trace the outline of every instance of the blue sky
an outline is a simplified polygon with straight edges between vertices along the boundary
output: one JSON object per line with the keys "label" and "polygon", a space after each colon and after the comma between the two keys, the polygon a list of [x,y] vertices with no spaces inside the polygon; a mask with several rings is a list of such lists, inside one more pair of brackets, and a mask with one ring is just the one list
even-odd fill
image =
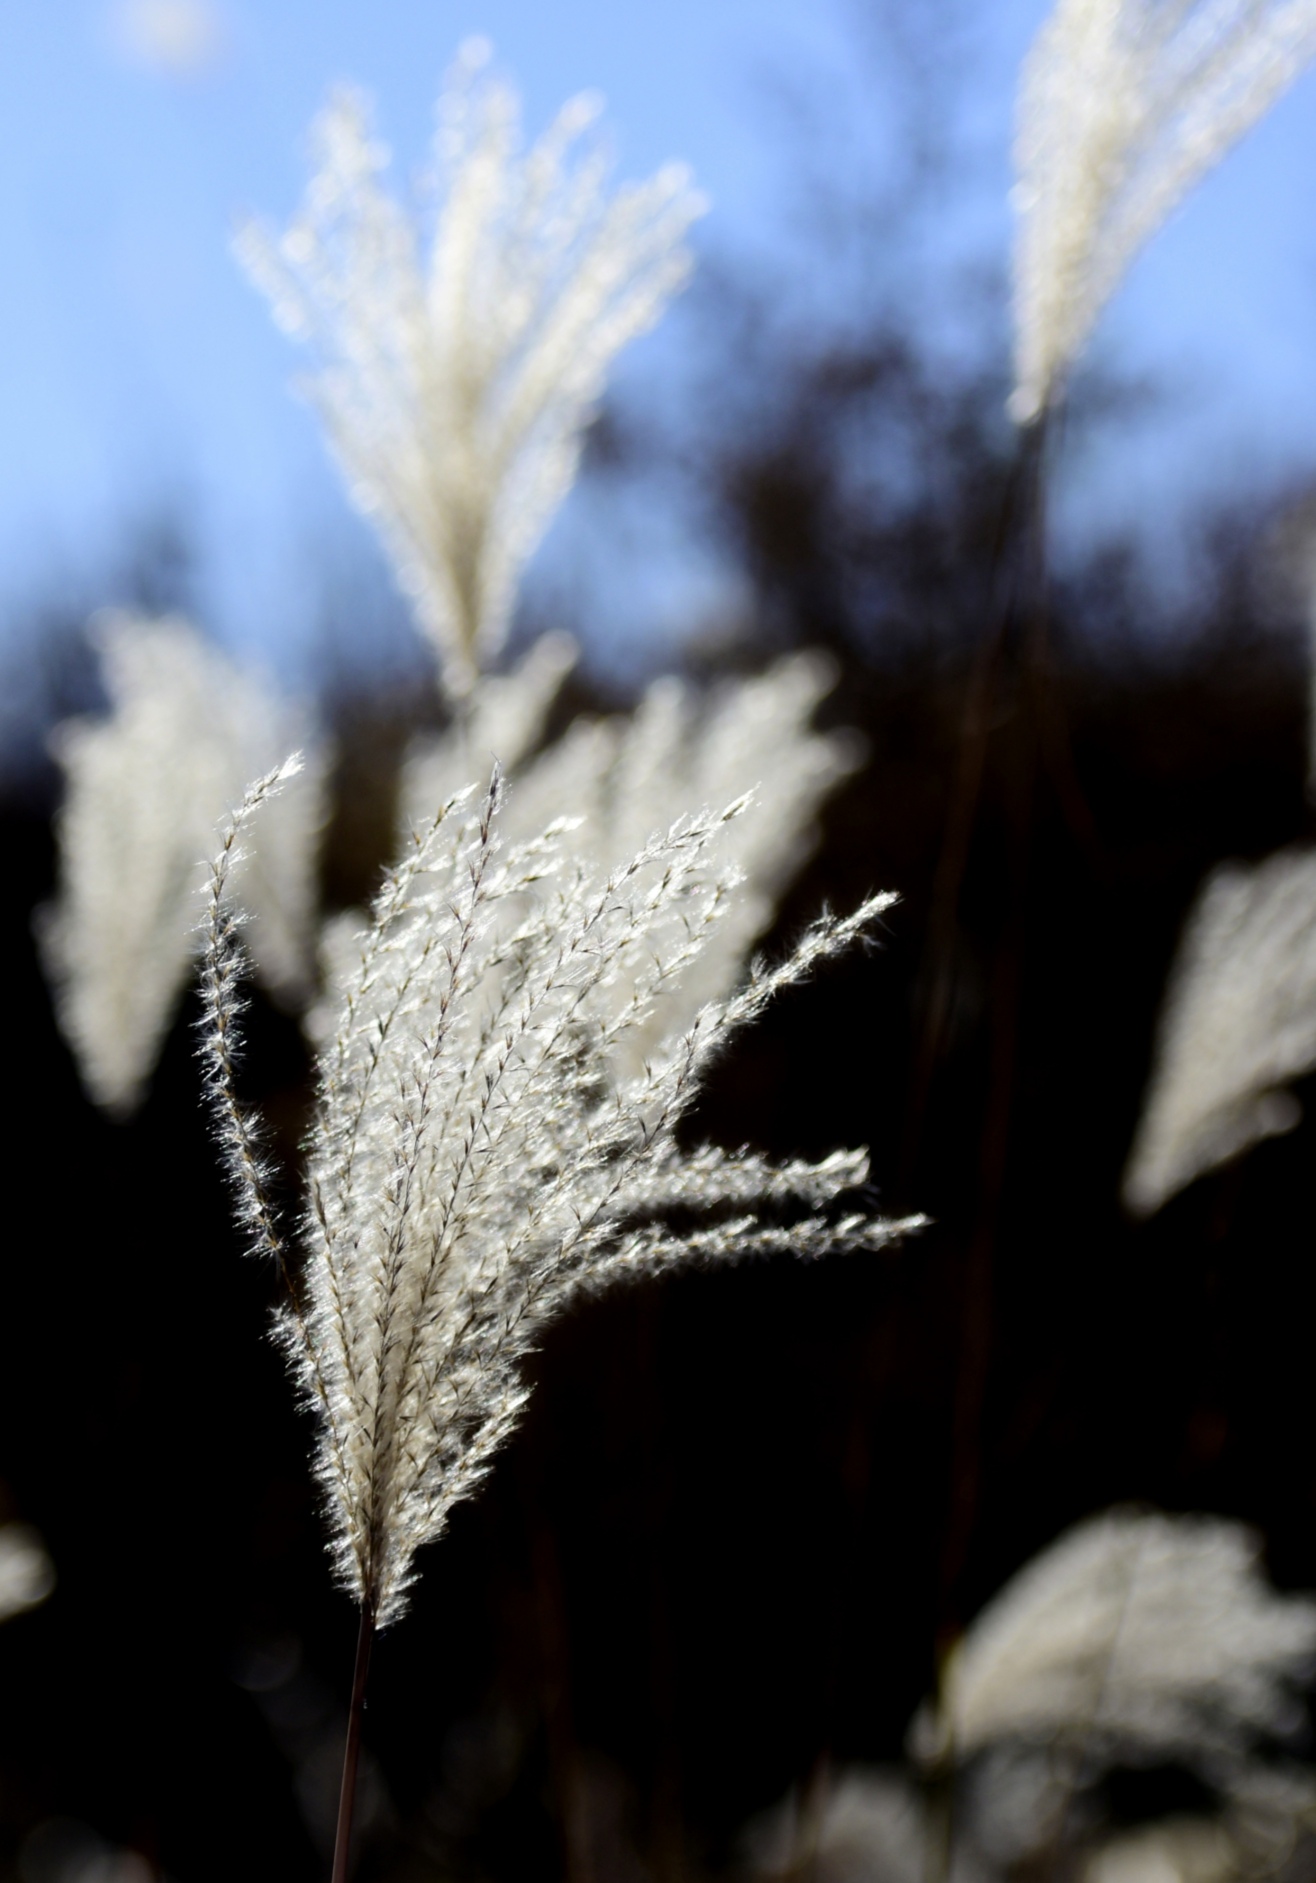
{"label": "blue sky", "polygon": [[[789,257],[789,159],[769,103],[774,76],[807,80],[854,135],[837,142],[847,161],[881,163],[888,103],[855,51],[845,0],[582,0],[160,0],[0,0],[0,116],[9,158],[0,168],[0,440],[0,622],[56,570],[92,578],[134,517],[178,496],[201,518],[208,614],[227,639],[264,648],[298,637],[315,606],[308,573],[325,532],[365,530],[349,515],[309,414],[287,391],[298,361],[228,256],[229,230],[246,210],[285,217],[301,194],[305,129],[332,82],[347,76],[370,90],[403,179],[423,161],[437,79],[459,40],[475,30],[487,35],[522,87],[532,130],[570,93],[588,85],[605,92],[623,174],[642,174],[673,155],[690,160],[714,204],[699,238],[705,246]],[[1166,512],[1167,494],[1316,460],[1316,84],[1310,74],[1200,191],[1139,265],[1102,330],[1107,357],[1165,378],[1172,396],[1121,443],[1119,462],[1076,467],[1069,503],[1110,517]],[[1005,252],[1011,91],[1018,60],[1045,9],[1040,0],[981,0],[962,83],[955,239],[990,259]],[[663,371],[662,340],[630,370]]]}

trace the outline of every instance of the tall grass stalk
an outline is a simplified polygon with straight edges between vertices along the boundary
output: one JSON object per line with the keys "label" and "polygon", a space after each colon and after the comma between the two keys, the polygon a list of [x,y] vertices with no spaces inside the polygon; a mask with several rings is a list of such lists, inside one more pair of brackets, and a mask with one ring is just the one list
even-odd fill
{"label": "tall grass stalk", "polygon": [[[321,1048],[296,1259],[271,1204],[271,1176],[259,1123],[236,1096],[237,1036],[245,964],[228,881],[257,815],[292,773],[288,765],[251,786],[213,863],[206,921],[204,1057],[220,1141],[252,1245],[276,1261],[286,1284],[278,1335],[317,1435],[316,1462],[337,1576],[362,1616],[339,1839],[348,1838],[371,1636],[401,1616],[416,1575],[415,1552],[441,1534],[454,1505],[471,1494],[518,1423],[528,1395],[522,1362],[571,1302],[621,1280],[763,1254],[879,1250],[922,1220],[891,1221],[872,1212],[862,1151],[776,1165],[749,1151],[683,1150],[675,1133],[716,1056],[775,996],[872,933],[894,898],[874,895],[847,918],[821,917],[779,966],[753,968],[743,986],[667,1034],[647,1030],[713,941],[735,903],[739,873],[715,840],[730,821],[752,814],[745,800],[681,819],[610,870],[570,854],[563,825],[505,843],[499,829],[505,787],[498,772],[480,800],[465,792],[443,804],[385,880],[338,995],[337,1023]],[[639,1065],[627,1049],[642,1030],[649,1046]]]}

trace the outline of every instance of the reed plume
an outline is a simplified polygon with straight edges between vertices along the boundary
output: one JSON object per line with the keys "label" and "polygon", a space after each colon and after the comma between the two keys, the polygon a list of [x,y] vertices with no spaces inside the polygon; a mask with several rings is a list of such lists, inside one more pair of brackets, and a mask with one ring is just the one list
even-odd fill
{"label": "reed plume", "polygon": [[1255,865],[1223,864],[1209,875],[1186,922],[1162,1010],[1152,1076],[1122,1185],[1125,1203],[1136,1215],[1150,1215],[1192,1180],[1265,1138],[1292,1129],[1301,1117],[1300,1104],[1288,1086],[1316,1067],[1316,851],[1297,848],[1278,852]]}
{"label": "reed plume", "polygon": [[1016,133],[1015,382],[1009,409],[1018,423],[1032,423],[1047,409],[1137,253],[1198,181],[1268,109],[1316,52],[1315,0],[1059,0],[1028,55],[1019,90]]}
{"label": "reed plume", "polygon": [[[915,1785],[903,1774],[883,1769],[845,1768],[810,1795],[796,1791],[747,1826],[741,1840],[744,1870],[752,1877],[814,1883],[925,1883],[930,1873],[924,1804]],[[968,1883],[957,1865],[954,1883]]]}
{"label": "reed plume", "polygon": [[578,643],[563,631],[550,631],[539,636],[507,672],[483,672],[458,713],[439,732],[415,739],[405,758],[400,793],[404,842],[415,825],[427,821],[435,805],[444,802],[496,759],[507,777],[516,777],[542,744],[549,719],[579,655]]}
{"label": "reed plume", "polygon": [[[117,1116],[129,1114],[141,1100],[196,950],[196,898],[217,827],[247,780],[307,733],[300,714],[248,673],[242,673],[180,617],[149,620],[108,613],[94,625],[111,712],[105,717],[64,722],[53,737],[67,787],[58,820],[59,884],[56,902],[41,913],[37,929],[60,1020],[91,1098]],[[275,999],[295,1008],[308,998],[313,974],[316,858],[323,807],[324,764],[314,757],[268,819],[261,855],[250,859],[236,887],[250,916],[248,939],[255,970]]]}
{"label": "reed plume", "polygon": [[[497,774],[484,799],[451,798],[386,879],[342,990],[336,1029],[320,1050],[318,1109],[309,1142],[301,1259],[280,1331],[302,1394],[318,1422],[318,1460],[339,1579],[375,1623],[401,1614],[419,1547],[439,1534],[453,1505],[473,1490],[518,1419],[526,1397],[520,1362],[573,1297],[626,1277],[782,1250],[813,1258],[839,1248],[879,1249],[914,1222],[894,1223],[837,1201],[866,1182],[864,1153],[774,1166],[751,1152],[681,1151],[674,1133],[714,1055],[780,991],[871,932],[892,897],[874,896],[847,919],[822,918],[780,967],[755,970],[737,995],[706,1007],[639,1070],[629,1069],[626,1045],[699,961],[734,895],[735,871],[717,859],[716,834],[746,806],[683,818],[612,869],[570,856],[560,825],[524,841],[500,841],[503,786]],[[233,1044],[243,957],[227,888],[243,831],[281,781],[271,774],[249,792],[213,868],[207,933],[205,1054],[231,1168],[255,1243],[293,1268],[273,1219],[258,1141],[233,1092]]]}
{"label": "reed plume", "polygon": [[[815,819],[825,798],[860,763],[864,742],[853,732],[815,732],[810,723],[816,706],[834,684],[834,664],[818,653],[800,653],[779,662],[762,674],[725,680],[704,696],[673,676],[654,682],[632,715],[577,720],[564,736],[527,759],[507,705],[521,696],[510,680],[483,679],[472,700],[473,718],[411,758],[404,781],[404,799],[414,814],[452,788],[458,752],[482,762],[512,753],[521,765],[503,817],[505,835],[527,839],[555,819],[570,819],[558,841],[580,858],[620,866],[678,814],[754,793],[754,815],[728,819],[709,840],[739,880],[701,954],[647,1022],[638,1023],[629,1040],[628,1053],[638,1063],[662,1035],[692,1022],[701,1005],[729,994],[792,876],[812,847]],[[475,739],[501,731],[505,741],[481,751]],[[491,688],[503,689],[491,707],[485,707]]]}
{"label": "reed plume", "polygon": [[[1260,1572],[1256,1539],[1230,1520],[1115,1509],[1078,1525],[1025,1566],[984,1609],[946,1662],[939,1700],[919,1710],[908,1743],[921,1774],[854,1767],[825,1776],[750,1827],[745,1849],[754,1874],[831,1883],[993,1883],[993,1879],[1071,1875],[1088,1883],[1176,1877],[1183,1883],[1236,1883],[1275,1876],[1316,1824],[1316,1784],[1310,1766],[1290,1755],[1303,1749],[1303,1694],[1316,1664],[1316,1599],[1275,1594]],[[1177,1768],[1198,1778],[1194,1810],[1131,1831],[1102,1785],[1114,1769]]]}
{"label": "reed plume", "polygon": [[55,1589],[56,1578],[54,1566],[39,1533],[28,1524],[11,1521],[0,1524],[0,1622],[40,1605]]}
{"label": "reed plume", "polygon": [[915,1749],[925,1761],[964,1760],[1002,1743],[1079,1750],[1099,1763],[1179,1760],[1217,1775],[1239,1764],[1260,1741],[1290,1738],[1301,1723],[1295,1696],[1316,1658],[1316,1599],[1275,1594],[1258,1571],[1258,1542],[1242,1526],[1224,1519],[1114,1509],[1074,1527],[1026,1567],[989,1603],[955,1650],[946,1668],[939,1703],[919,1716],[912,1733]]}
{"label": "reed plume", "polygon": [[583,436],[615,354],[653,322],[689,272],[685,232],[704,207],[680,165],[609,193],[610,160],[590,131],[600,107],[592,95],[574,98],[530,150],[522,149],[519,100],[505,81],[488,73],[488,46],[473,40],[461,49],[440,97],[433,188],[439,207],[427,255],[409,215],[380,186],[388,155],[371,137],[365,105],[354,92],[338,92],[314,127],[318,167],[299,217],[281,238],[253,223],[238,238],[238,256],[273,303],[279,325],[314,348],[320,368],[308,385],[358,506],[375,522],[421,625],[434,644],[445,687],[462,698],[504,639],[520,574],[575,476]]}

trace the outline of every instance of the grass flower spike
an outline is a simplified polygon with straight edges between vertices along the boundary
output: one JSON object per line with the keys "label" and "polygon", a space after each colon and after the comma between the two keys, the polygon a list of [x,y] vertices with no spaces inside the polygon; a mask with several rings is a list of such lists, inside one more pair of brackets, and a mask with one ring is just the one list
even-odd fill
{"label": "grass flower spike", "polygon": [[1316,851],[1296,848],[1275,853],[1256,865],[1222,864],[1207,878],[1186,924],[1159,1022],[1156,1060],[1123,1184],[1124,1202],[1137,1215],[1150,1215],[1194,1179],[1259,1142],[1297,1126],[1302,1107],[1289,1087],[1316,1067]]}
{"label": "grass flower spike", "polygon": [[[638,1074],[617,1076],[624,1042],[699,956],[734,886],[708,862],[726,812],[685,818],[614,870],[594,872],[563,855],[557,830],[505,848],[499,841],[502,787],[497,777],[484,801],[450,800],[386,881],[342,994],[336,1033],[321,1051],[319,1107],[309,1146],[303,1261],[282,1332],[304,1395],[319,1424],[319,1462],[340,1576],[371,1619],[385,1624],[402,1611],[417,1548],[440,1533],[451,1507],[473,1489],[518,1419],[526,1396],[520,1361],[571,1297],[627,1276],[783,1249],[814,1257],[836,1248],[882,1248],[904,1225],[832,1205],[867,1176],[862,1153],[776,1167],[749,1153],[681,1152],[674,1133],[713,1054],[780,989],[869,932],[892,898],[876,896],[846,920],[822,920],[781,967],[753,974],[739,995],[705,1010]],[[258,1146],[232,1091],[232,1043],[241,954],[226,881],[244,825],[277,783],[269,777],[251,791],[214,869],[207,957],[208,1059],[230,1157],[256,1241],[285,1259],[272,1223]]]}
{"label": "grass flower spike", "polygon": [[0,1523],[0,1622],[40,1605],[54,1589],[56,1579],[54,1566],[39,1534],[29,1525],[17,1522]]}
{"label": "grass flower spike", "polygon": [[1091,1757],[1147,1764],[1181,1758],[1218,1774],[1263,1739],[1291,1736],[1300,1722],[1294,1697],[1316,1656],[1316,1600],[1275,1594],[1258,1570],[1256,1538],[1236,1523],[1212,1517],[1177,1517],[1115,1509],[1074,1527],[1018,1574],[978,1617],[948,1663],[939,1708],[920,1715],[913,1730],[915,1749],[926,1759],[966,1759],[1000,1741],[1083,1747]]}
{"label": "grass flower spike", "polygon": [[357,503],[375,521],[424,630],[432,638],[449,693],[462,697],[505,635],[521,571],[574,478],[584,432],[615,354],[655,320],[690,268],[683,237],[703,206],[679,165],[610,194],[606,154],[587,134],[599,108],[590,96],[572,100],[533,148],[523,150],[516,94],[486,70],[488,48],[474,40],[462,49],[440,99],[436,151],[438,213],[427,253],[409,216],[380,185],[388,154],[371,139],[364,104],[353,92],[339,92],[316,125],[318,168],[299,219],[281,238],[254,224],[239,236],[239,257],[273,302],[279,323],[314,349],[320,368],[309,385]]}
{"label": "grass flower spike", "polygon": [[[66,797],[59,819],[60,879],[58,898],[41,916],[40,937],[63,1028],[92,1098],[115,1114],[129,1114],[141,1100],[196,950],[196,896],[217,828],[253,771],[268,764],[291,743],[307,744],[301,717],[250,675],[242,673],[183,620],[108,615],[96,624],[111,712],[104,718],[69,721],[56,731],[55,748],[66,775]],[[258,974],[276,999],[296,1008],[309,995],[313,964],[316,858],[323,807],[323,765],[310,762],[269,819],[261,856],[245,868],[239,893],[250,918],[248,943]]]}
{"label": "grass flower spike", "polygon": [[627,1050],[635,1061],[648,1054],[659,1038],[690,1023],[701,1006],[728,994],[812,841],[814,821],[825,798],[859,763],[863,742],[854,732],[815,732],[809,721],[835,680],[833,664],[820,653],[794,654],[759,675],[727,680],[704,696],[670,675],[653,683],[633,714],[601,720],[581,718],[561,738],[530,758],[515,708],[525,694],[525,684],[547,673],[551,684],[538,683],[538,697],[551,699],[554,653],[547,636],[516,673],[504,680],[482,679],[466,727],[454,727],[410,757],[402,792],[413,819],[452,790],[460,755],[470,764],[487,764],[494,754],[520,766],[503,821],[505,835],[528,838],[554,819],[570,819],[561,840],[577,856],[620,866],[676,815],[754,792],[755,814],[726,821],[713,840],[726,868],[734,867],[740,881],[700,954],[661,1005],[632,1035]]}
{"label": "grass flower spike", "polygon": [[1015,383],[1010,412],[1019,423],[1030,423],[1045,411],[1136,254],[1195,184],[1265,112],[1316,52],[1316,0],[1059,0],[1025,63],[1018,104],[1016,152]]}
{"label": "grass flower spike", "polygon": [[401,790],[403,838],[417,824],[427,821],[434,807],[459,790],[471,776],[486,770],[496,757],[506,776],[517,776],[530,755],[541,746],[549,719],[580,653],[576,641],[564,632],[552,631],[541,634],[507,673],[482,673],[463,710],[437,733],[415,739],[405,758]]}
{"label": "grass flower spike", "polygon": [[[945,1662],[938,1700],[918,1710],[908,1742],[923,1775],[855,1766],[795,1794],[750,1826],[745,1848],[751,1875],[828,1883],[925,1883],[929,1877],[981,1883],[1004,1878],[1071,1876],[1095,1883],[1157,1878],[1202,1883],[1277,1877],[1314,1820],[1316,1784],[1304,1756],[1305,1695],[1316,1667],[1316,1598],[1278,1593],[1265,1581],[1254,1534],[1228,1519],[1116,1508],[1077,1524],[1021,1569],[985,1607]],[[1149,1822],[1129,1821],[1118,1805],[1126,1781],[1150,1772],[1193,1801]]]}
{"label": "grass flower spike", "polygon": [[527,765],[509,804],[511,826],[523,835],[557,815],[579,820],[569,838],[573,852],[619,866],[677,813],[754,793],[754,814],[725,821],[713,839],[721,868],[738,881],[735,895],[727,898],[697,960],[629,1042],[629,1057],[638,1064],[666,1034],[690,1024],[703,1004],[726,998],[740,977],[754,945],[768,927],[779,899],[813,846],[815,820],[826,797],[859,765],[864,741],[850,731],[817,732],[811,725],[814,709],[835,683],[835,668],[826,656],[812,651],[785,658],[760,675],[727,680],[704,697],[672,675],[653,682],[633,715],[600,722],[581,721]]}

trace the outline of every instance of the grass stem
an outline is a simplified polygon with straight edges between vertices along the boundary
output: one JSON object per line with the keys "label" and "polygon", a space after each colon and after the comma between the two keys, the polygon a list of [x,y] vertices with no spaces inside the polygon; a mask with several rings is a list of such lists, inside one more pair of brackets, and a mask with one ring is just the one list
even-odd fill
{"label": "grass stem", "polygon": [[369,1605],[363,1605],[356,1653],[336,1831],[331,1883],[346,1883],[349,1872],[349,1861],[365,1694],[375,1629],[374,1613]]}

